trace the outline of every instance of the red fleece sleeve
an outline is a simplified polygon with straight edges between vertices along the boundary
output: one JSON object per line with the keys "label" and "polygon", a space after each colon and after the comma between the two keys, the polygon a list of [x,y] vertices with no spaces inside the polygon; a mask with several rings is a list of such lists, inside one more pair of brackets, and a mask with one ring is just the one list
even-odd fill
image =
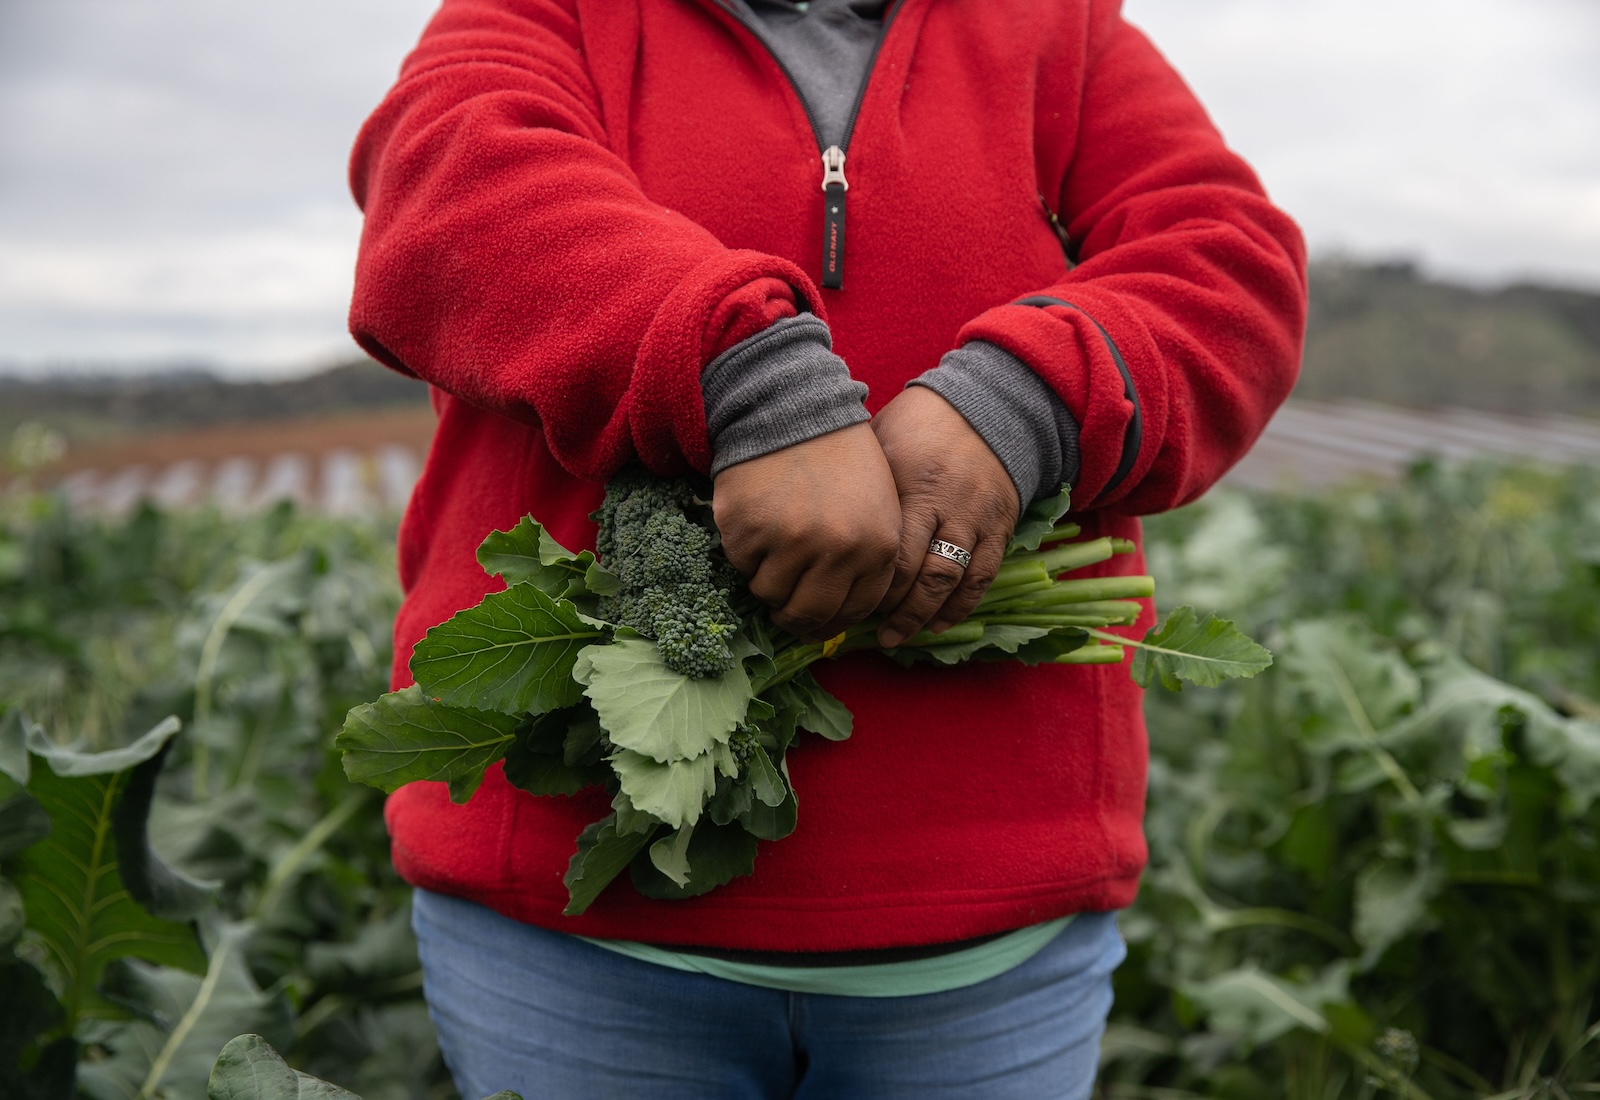
{"label": "red fleece sleeve", "polygon": [[575,476],[601,480],[635,455],[661,474],[708,467],[710,459],[698,374],[721,351],[794,311],[796,290],[817,310],[820,297],[797,266],[774,256],[725,248],[703,227],[652,202],[610,144],[601,97],[585,63],[582,34],[571,0],[445,0],[392,90],[360,132],[351,162],[351,187],[366,216],[350,317],[353,336],[374,358],[482,407],[540,426],[555,458]]}
{"label": "red fleece sleeve", "polygon": [[[1007,304],[986,312],[964,327],[959,340],[991,340],[1029,364],[1058,392],[1079,423],[1082,463],[1074,503],[1136,515],[1172,508],[1196,498],[1248,450],[1297,378],[1306,309],[1305,251],[1297,226],[1268,201],[1250,167],[1228,150],[1189,89],[1142,34],[1122,20],[1117,2],[1095,4],[1080,122],[1073,158],[1056,199],[1082,262],[1059,283],[1034,292],[1077,308]],[[1114,353],[1119,352],[1137,398],[1138,425],[1129,430],[1136,413]]]}

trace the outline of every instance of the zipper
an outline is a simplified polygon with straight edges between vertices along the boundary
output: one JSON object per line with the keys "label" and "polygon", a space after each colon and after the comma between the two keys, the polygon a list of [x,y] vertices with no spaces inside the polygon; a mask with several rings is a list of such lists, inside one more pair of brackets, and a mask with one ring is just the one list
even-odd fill
{"label": "zipper", "polygon": [[822,165],[823,235],[821,287],[828,289],[842,289],[843,264],[845,240],[846,196],[849,186],[844,170],[847,151],[878,55],[896,17],[904,0],[893,0],[884,17],[881,32],[869,55],[866,67],[846,121],[841,144],[822,147],[823,136],[812,109],[787,66],[770,48],[760,33],[743,18],[738,10],[724,0],[716,0],[719,6],[749,31],[774,60],[801,104],[817,143]]}

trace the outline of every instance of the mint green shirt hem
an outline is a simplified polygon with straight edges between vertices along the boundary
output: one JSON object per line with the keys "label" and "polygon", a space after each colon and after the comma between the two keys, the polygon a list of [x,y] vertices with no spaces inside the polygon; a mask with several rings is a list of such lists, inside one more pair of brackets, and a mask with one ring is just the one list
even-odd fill
{"label": "mint green shirt hem", "polygon": [[1073,918],[1069,916],[1024,928],[970,948],[928,958],[891,963],[830,967],[791,967],[742,963],[686,953],[639,942],[578,937],[586,942],[624,956],[686,972],[693,972],[744,984],[797,993],[861,997],[897,997],[927,995],[963,988],[997,977],[1025,963],[1054,940]]}

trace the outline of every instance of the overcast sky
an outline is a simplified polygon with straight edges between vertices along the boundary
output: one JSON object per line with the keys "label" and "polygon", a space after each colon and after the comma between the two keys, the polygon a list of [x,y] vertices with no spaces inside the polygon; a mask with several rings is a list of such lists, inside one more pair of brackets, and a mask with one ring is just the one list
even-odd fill
{"label": "overcast sky", "polygon": [[[56,363],[207,363],[248,375],[302,370],[353,354],[342,323],[359,220],[345,190],[344,165],[349,142],[433,8],[432,0],[284,0],[251,4],[198,0],[0,0],[0,363],[34,372]],[[1195,85],[1230,142],[1253,160],[1275,198],[1299,218],[1317,251],[1418,259],[1433,271],[1484,282],[1528,276],[1600,288],[1600,4],[1593,0],[1127,0],[1126,9]]]}

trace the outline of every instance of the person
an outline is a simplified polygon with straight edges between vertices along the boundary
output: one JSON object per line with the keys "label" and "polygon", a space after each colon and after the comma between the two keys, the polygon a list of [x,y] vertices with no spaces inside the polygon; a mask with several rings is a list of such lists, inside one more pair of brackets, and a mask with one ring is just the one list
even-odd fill
{"label": "person", "polygon": [[[497,587],[473,559],[480,539],[530,513],[566,546],[591,546],[604,480],[631,461],[662,474],[708,473],[726,553],[786,630],[822,638],[877,612],[884,644],[961,621],[987,588],[1022,507],[1069,484],[1084,535],[1138,539],[1138,516],[1191,502],[1245,452],[1295,381],[1306,307],[1303,241],[1164,59],[1110,0],[446,0],[356,142],[350,179],[366,218],[351,310],[352,334],[375,359],[430,382],[438,432],[398,535],[405,601],[396,623],[395,686],[421,633]],[[453,805],[442,783],[405,786],[386,806],[396,868],[413,886],[426,992],[447,1063],[467,1097],[509,1088],[531,1097],[1083,1097],[1089,1094],[1120,946],[1113,913],[1131,902],[1146,855],[1141,831],[1146,755],[1139,694],[1123,667],[901,667],[872,654],[819,664],[817,675],[856,715],[850,742],[803,741],[789,758],[804,811],[794,835],[762,849],[753,874],[691,901],[650,901],[619,880],[581,917],[565,917],[562,876],[580,828],[607,812],[604,792],[535,799],[493,772],[466,805]],[[1103,570],[1141,571],[1137,555]]]}

